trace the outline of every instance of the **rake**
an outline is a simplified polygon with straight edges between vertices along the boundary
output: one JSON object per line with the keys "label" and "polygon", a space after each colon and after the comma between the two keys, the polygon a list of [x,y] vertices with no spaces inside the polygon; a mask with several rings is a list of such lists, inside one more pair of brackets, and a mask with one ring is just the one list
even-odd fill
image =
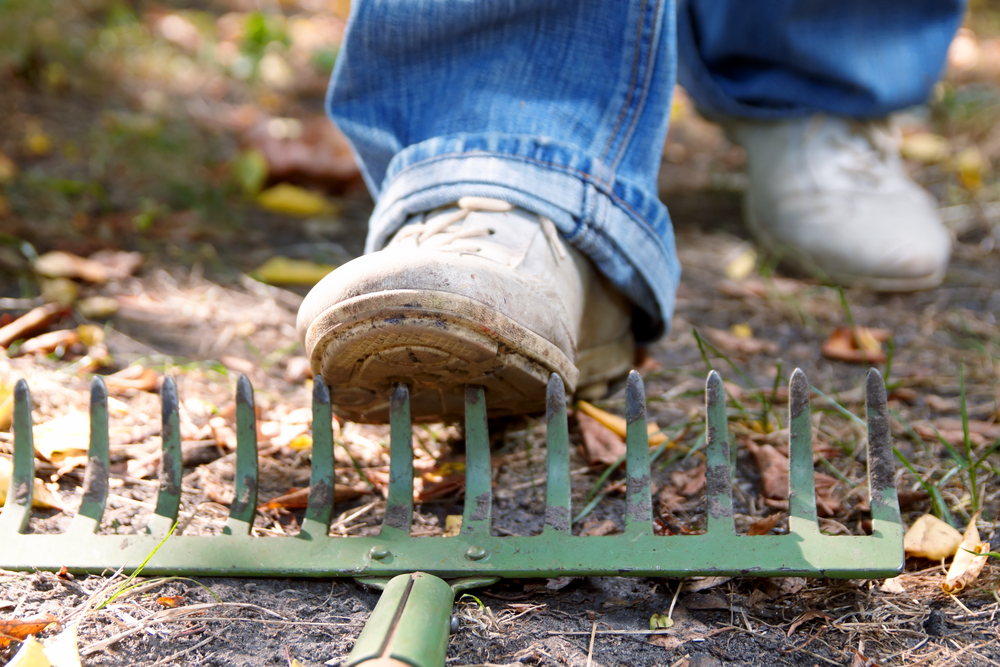
{"label": "rake", "polygon": [[789,529],[786,535],[746,536],[735,532],[731,483],[731,464],[723,383],[717,372],[709,372],[705,392],[707,431],[707,526],[703,534],[662,536],[654,533],[645,396],[642,378],[633,370],[626,383],[626,506],[623,532],[609,536],[574,536],[571,530],[570,451],[564,385],[555,373],[548,382],[546,410],[547,465],[545,525],[539,535],[502,537],[491,534],[493,499],[485,393],[482,387],[465,388],[466,481],[463,521],[457,536],[415,538],[410,533],[413,510],[413,456],[408,387],[395,385],[390,398],[390,472],[384,520],[377,536],[332,537],[327,534],[334,509],[334,470],[332,416],[328,387],[318,378],[314,384],[312,468],[309,501],[299,534],[288,537],[255,537],[251,534],[257,503],[258,467],[253,391],[245,375],[237,382],[235,498],[221,536],[174,535],[164,540],[177,520],[181,497],[182,457],[176,384],[167,376],[162,387],[162,455],[157,504],[145,531],[138,534],[97,534],[108,495],[109,444],[107,391],[100,376],[92,380],[90,408],[91,435],[80,509],[64,534],[28,534],[34,472],[30,395],[23,379],[15,386],[13,425],[13,477],[0,520],[0,568],[98,573],[126,565],[137,566],[156,548],[142,572],[147,575],[355,577],[386,590],[344,667],[372,660],[400,660],[412,666],[443,665],[454,592],[507,577],[732,575],[878,578],[896,575],[903,566],[902,525],[896,493],[885,388],[881,375],[872,368],[866,379],[871,536],[832,536],[821,533],[817,520],[808,381],[799,369],[790,378]]}

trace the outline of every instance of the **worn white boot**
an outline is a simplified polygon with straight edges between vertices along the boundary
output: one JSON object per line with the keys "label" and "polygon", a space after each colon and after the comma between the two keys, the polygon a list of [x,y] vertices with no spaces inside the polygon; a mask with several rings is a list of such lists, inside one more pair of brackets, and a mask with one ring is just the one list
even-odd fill
{"label": "worn white boot", "polygon": [[560,239],[551,221],[501,201],[467,196],[454,205],[412,218],[381,251],[357,258],[332,272],[308,294],[298,313],[297,327],[313,369],[329,384],[335,411],[354,421],[387,422],[389,396],[393,382],[409,385],[412,416],[423,421],[460,419],[464,413],[464,387],[470,384],[484,387],[490,416],[543,411],[546,382],[553,371],[561,376],[570,394],[578,387],[626,373],[632,361],[631,307],[595,270],[589,260]]}
{"label": "worn white boot", "polygon": [[912,291],[938,286],[943,280],[952,244],[932,198],[907,175],[899,155],[898,140],[886,121],[853,121],[823,115],[778,122],[731,119],[724,122],[729,137],[746,148],[750,181],[744,202],[747,225],[763,248],[804,274],[840,285],[865,287],[880,291]]}

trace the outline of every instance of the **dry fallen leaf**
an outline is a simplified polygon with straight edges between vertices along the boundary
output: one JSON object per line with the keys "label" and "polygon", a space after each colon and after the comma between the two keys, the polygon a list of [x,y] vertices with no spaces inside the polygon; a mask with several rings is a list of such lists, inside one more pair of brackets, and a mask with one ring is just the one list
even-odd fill
{"label": "dry fallen leaf", "polygon": [[103,283],[108,281],[108,270],[100,263],[69,253],[61,251],[52,251],[39,256],[34,263],[34,270],[41,275],[51,278],[66,278],[79,279],[93,283]]}
{"label": "dry fallen leaf", "polygon": [[7,667],[51,667],[52,664],[46,655],[42,644],[33,636],[29,636],[21,645],[18,651],[7,665]]}
{"label": "dry fallen leaf", "polygon": [[25,338],[30,334],[40,330],[59,317],[66,307],[56,303],[51,303],[46,305],[35,308],[19,318],[0,328],[0,348],[8,348],[14,341]]}
{"label": "dry fallen leaf", "polygon": [[767,341],[735,334],[724,330],[706,327],[701,330],[714,346],[725,352],[736,354],[756,355],[761,354],[777,354],[779,348],[777,344],[772,341]]}
{"label": "dry fallen leaf", "polygon": [[650,643],[664,648],[668,650],[674,650],[686,642],[697,639],[704,639],[709,631],[708,626],[696,619],[681,608],[676,607],[671,618],[673,622],[668,633],[650,636]]}
{"label": "dry fallen leaf", "polygon": [[576,416],[588,460],[591,465],[613,465],[626,451],[625,442],[621,437],[595,419],[581,412],[577,412]]}
{"label": "dry fallen leaf", "polygon": [[279,285],[302,285],[309,286],[314,285],[335,269],[335,266],[317,263],[307,260],[300,260],[279,256],[273,256],[251,273],[254,277],[265,283]]}
{"label": "dry fallen leaf", "polygon": [[904,536],[904,550],[906,555],[926,558],[937,561],[954,555],[959,545],[962,541],[962,534],[947,523],[930,514],[925,514],[916,520]]}
{"label": "dry fallen leaf", "polygon": [[161,382],[161,378],[154,370],[137,365],[133,365],[115,373],[104,377],[105,384],[110,392],[123,392],[127,390],[135,390],[153,392],[159,389]]}
{"label": "dry fallen leaf", "polygon": [[905,588],[900,580],[902,578],[898,576],[896,577],[886,579],[880,587],[880,590],[886,593],[893,594],[901,594],[905,593]]}
{"label": "dry fallen leaf", "polygon": [[882,348],[882,343],[886,341],[891,337],[891,333],[884,329],[857,327],[856,329],[846,328],[835,328],[821,348],[822,353],[826,358],[854,363],[880,363],[886,361],[886,355]]}
{"label": "dry fallen leaf", "polygon": [[186,598],[181,595],[175,595],[173,596],[163,596],[157,597],[156,602],[161,606],[168,608],[175,608],[181,606]]}
{"label": "dry fallen leaf", "polygon": [[750,536],[768,535],[781,519],[783,515],[782,511],[755,521],[748,529],[746,534]]}
{"label": "dry fallen leaf", "polygon": [[295,216],[306,217],[314,216],[334,212],[334,207],[323,195],[286,183],[281,183],[261,192],[257,197],[257,201],[260,206],[272,212]]}
{"label": "dry fallen leaf", "polygon": [[[767,505],[787,510],[789,467],[789,458],[769,444],[759,445],[749,439],[743,439],[746,445],[753,455],[761,476],[762,491]],[[833,516],[840,510],[840,500],[832,494],[832,490],[839,483],[836,479],[823,473],[815,472],[814,479],[816,493],[817,511],[820,516]]]}
{"label": "dry fallen leaf", "polygon": [[18,351],[19,354],[30,354],[37,353],[48,354],[54,352],[60,347],[64,349],[69,347],[80,341],[79,333],[74,329],[68,330],[58,330],[45,333],[27,340],[22,344]]}
{"label": "dry fallen leaf", "polygon": [[[32,496],[32,506],[38,508],[63,509],[61,501],[37,478],[33,479]],[[13,462],[8,458],[0,456],[0,503],[5,503],[13,473]]]}
{"label": "dry fallen leaf", "polygon": [[444,536],[449,537],[454,537],[460,534],[461,529],[463,522],[463,515],[446,515]]}
{"label": "dry fallen leaf", "polygon": [[946,593],[953,594],[962,590],[970,583],[976,579],[986,563],[990,549],[990,542],[981,542],[976,524],[981,511],[974,514],[970,521],[950,567],[941,588]]}
{"label": "dry fallen leaf", "polygon": [[[68,414],[38,425],[34,430],[34,445],[36,453],[52,463],[62,465],[82,465],[86,463],[90,434],[90,422],[89,415],[79,410],[74,410]],[[66,461],[79,458],[79,462]]]}
{"label": "dry fallen leaf", "polygon": [[8,646],[12,640],[23,640],[30,635],[38,634],[50,625],[57,622],[57,618],[50,614],[47,614],[28,618],[0,620],[0,647]]}
{"label": "dry fallen leaf", "polygon": [[791,624],[786,634],[789,638],[801,625],[810,620],[817,619],[822,619],[825,621],[831,621],[832,619],[829,615],[823,612],[811,610],[802,614],[795,620]]}
{"label": "dry fallen leaf", "polygon": [[900,147],[900,152],[904,158],[926,163],[942,162],[947,158],[950,152],[950,143],[947,138],[939,135],[927,133],[916,133],[904,137]]}
{"label": "dry fallen leaf", "polygon": [[727,279],[734,282],[738,282],[748,277],[753,271],[756,265],[757,259],[757,253],[755,249],[751,247],[746,247],[731,260],[727,264],[725,268],[725,274]]}
{"label": "dry fallen leaf", "polygon": [[[602,410],[585,401],[578,401],[577,406],[578,410],[597,421],[622,438],[626,438],[627,424],[625,419]],[[667,441],[667,436],[660,431],[660,427],[654,422],[648,422],[649,446],[657,446]]]}

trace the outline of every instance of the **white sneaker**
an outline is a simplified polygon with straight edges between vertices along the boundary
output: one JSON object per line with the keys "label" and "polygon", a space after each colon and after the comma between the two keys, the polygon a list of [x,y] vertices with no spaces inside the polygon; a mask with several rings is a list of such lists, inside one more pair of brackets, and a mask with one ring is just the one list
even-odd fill
{"label": "white sneaker", "polygon": [[762,247],[804,274],[845,286],[861,286],[880,291],[912,291],[934,287],[942,283],[951,250],[951,238],[942,223],[933,199],[906,174],[899,152],[899,141],[886,121],[857,121],[817,114],[809,118],[775,122],[729,119],[723,122],[728,135],[746,149],[750,183],[744,201],[746,222]]}
{"label": "white sneaker", "polygon": [[460,419],[464,412],[464,387],[469,384],[484,386],[490,416],[544,411],[546,382],[553,371],[561,376],[570,395],[577,387],[626,373],[633,359],[630,304],[595,271],[589,260],[560,240],[552,221],[498,200],[468,197],[451,206],[412,218],[381,251],[357,258],[332,272],[307,295],[298,314],[297,327],[313,369],[331,386],[331,401],[339,414],[354,421],[387,422],[391,384],[409,384],[412,416],[423,421]]}

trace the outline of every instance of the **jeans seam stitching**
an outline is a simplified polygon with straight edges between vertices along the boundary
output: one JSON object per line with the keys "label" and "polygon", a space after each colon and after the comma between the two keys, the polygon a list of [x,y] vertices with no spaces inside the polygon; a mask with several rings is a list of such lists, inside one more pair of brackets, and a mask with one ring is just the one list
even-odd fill
{"label": "jeans seam stitching", "polygon": [[640,19],[638,23],[636,35],[636,45],[633,54],[632,70],[630,74],[629,85],[625,100],[618,118],[609,136],[608,141],[600,157],[600,161],[604,162],[613,144],[615,139],[632,103],[635,85],[638,75],[639,63],[641,55],[642,43],[641,37],[645,22],[647,0],[642,0],[642,5],[640,11]]}
{"label": "jeans seam stitching", "polygon": [[631,121],[628,128],[623,136],[622,144],[619,148],[614,160],[611,165],[611,172],[614,173],[623,156],[628,143],[628,139],[632,134],[638,122],[649,91],[653,67],[653,55],[655,50],[653,47],[653,38],[656,34],[655,17],[659,15],[659,11],[661,0],[657,0],[653,12],[654,19],[650,47],[647,52],[646,59],[646,66],[641,95],[638,101]]}

